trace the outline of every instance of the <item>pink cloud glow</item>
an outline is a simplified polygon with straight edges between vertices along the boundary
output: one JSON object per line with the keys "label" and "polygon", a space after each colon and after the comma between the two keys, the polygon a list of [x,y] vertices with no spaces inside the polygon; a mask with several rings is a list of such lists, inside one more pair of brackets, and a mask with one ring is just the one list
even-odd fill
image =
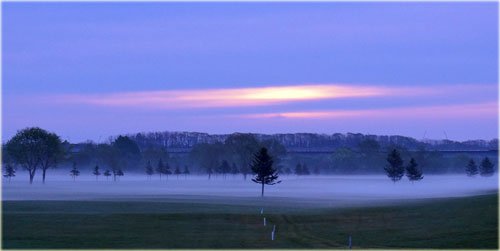
{"label": "pink cloud glow", "polygon": [[240,117],[247,118],[267,119],[271,118],[296,119],[320,119],[343,118],[353,117],[354,118],[363,118],[384,117],[397,119],[406,118],[442,118],[465,117],[498,117],[498,102],[486,102],[488,103],[452,105],[430,106],[418,107],[398,108],[376,109],[354,110],[330,110],[294,112],[272,113],[251,114],[247,115],[240,115]]}
{"label": "pink cloud glow", "polygon": [[320,85],[301,85],[266,87],[215,89],[195,90],[173,90],[118,93],[85,95],[81,94],[75,95],[61,95],[47,99],[52,101],[56,100],[61,103],[72,103],[87,104],[105,106],[128,106],[167,109],[171,109],[197,107],[224,107],[255,106],[313,100],[348,98],[358,98],[384,96],[429,94],[435,92],[431,89],[419,88],[392,88],[372,86],[354,86],[334,84],[324,84]]}

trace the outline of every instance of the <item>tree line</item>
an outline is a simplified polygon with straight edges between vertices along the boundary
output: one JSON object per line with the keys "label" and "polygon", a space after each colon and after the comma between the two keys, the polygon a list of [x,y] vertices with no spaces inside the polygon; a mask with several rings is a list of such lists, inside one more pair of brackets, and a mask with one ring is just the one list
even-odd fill
{"label": "tree line", "polygon": [[[425,169],[427,173],[432,172],[441,163],[444,158],[440,153],[424,151],[410,152],[400,146],[393,146],[388,155],[395,160],[394,149],[398,154],[400,159],[410,159],[407,165],[401,167],[397,160],[388,161],[387,157],[382,157],[386,151],[380,147],[377,141],[368,139],[360,142],[356,150],[345,148],[338,148],[326,159],[315,158],[307,159],[288,154],[284,146],[275,140],[258,141],[252,134],[235,133],[228,136],[224,142],[198,144],[194,146],[190,153],[183,157],[170,155],[164,147],[145,145],[140,149],[135,141],[126,136],[119,136],[110,140],[106,143],[98,143],[88,142],[81,144],[73,145],[66,141],[62,142],[59,136],[54,133],[46,131],[40,128],[35,127],[22,129],[2,146],[2,155],[4,171],[3,176],[9,179],[15,176],[16,168],[21,167],[28,171],[30,184],[40,171],[44,183],[48,169],[58,166],[66,166],[70,169],[69,173],[74,180],[80,175],[81,169],[96,169],[93,174],[97,176],[102,175],[107,178],[113,176],[114,182],[127,172],[141,172],[146,174],[149,180],[154,175],[158,175],[160,179],[167,178],[171,175],[187,175],[194,171],[196,173],[205,173],[210,180],[213,176],[225,179],[229,175],[241,175],[246,180],[248,175],[252,174],[251,166],[253,159],[253,154],[265,147],[273,158],[274,166],[279,173],[286,175],[306,176],[311,174],[330,173],[334,170],[368,170],[389,164],[384,170],[395,181],[400,180],[405,174],[414,181],[418,180],[418,173]],[[478,174],[486,176],[495,173],[494,162],[487,158],[483,159],[479,167],[466,156],[462,156],[452,165],[462,167],[468,165],[466,173],[471,176]]]}

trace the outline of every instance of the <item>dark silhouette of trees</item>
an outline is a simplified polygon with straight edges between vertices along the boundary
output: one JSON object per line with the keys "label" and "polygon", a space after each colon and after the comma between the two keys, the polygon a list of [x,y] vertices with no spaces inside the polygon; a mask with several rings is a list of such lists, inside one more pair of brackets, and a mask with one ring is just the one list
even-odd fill
{"label": "dark silhouette of trees", "polygon": [[307,165],[304,163],[302,166],[302,175],[310,175],[310,171]]}
{"label": "dark silhouette of trees", "polygon": [[303,171],[302,166],[300,163],[298,163],[295,168],[294,171],[295,175],[302,175]]}
{"label": "dark silhouette of trees", "polygon": [[97,164],[94,168],[93,175],[97,176],[96,177],[96,181],[98,180],[98,176],[101,175],[100,170],[99,172],[99,167]]}
{"label": "dark silhouette of trees", "polygon": [[[124,176],[124,171],[123,173],[122,169],[119,169],[115,171],[114,169],[114,176],[119,178],[118,179],[118,181],[121,176]],[[116,182],[116,177],[115,180]]]}
{"label": "dark silhouette of trees", "polygon": [[284,169],[284,172],[287,176],[291,174],[292,172],[292,170],[288,167]]}
{"label": "dark silhouette of trees", "polygon": [[55,165],[56,160],[57,160],[60,143],[59,137],[40,128],[36,127],[28,128],[19,131],[6,143],[5,147],[8,154],[16,164],[20,165],[28,171],[30,184],[32,184],[37,168],[43,165],[44,170],[49,167]]}
{"label": "dark silhouette of trees", "polygon": [[16,172],[15,168],[12,164],[8,163],[5,166],[5,171],[3,176],[7,178],[8,178],[9,184],[10,182],[12,177],[15,177],[15,172]]}
{"label": "dark silhouette of trees", "polygon": [[403,161],[400,156],[400,153],[395,149],[394,149],[388,154],[387,161],[390,164],[383,169],[386,171],[388,177],[394,182],[398,181],[403,177],[405,170],[403,166]]}
{"label": "dark silhouette of trees", "polygon": [[482,161],[480,167],[480,175],[486,177],[488,177],[493,175],[495,170],[494,169],[494,164],[490,161],[488,157],[485,157]]}
{"label": "dark silhouette of trees", "polygon": [[241,172],[245,180],[247,175],[251,173],[250,166],[252,159],[253,154],[259,150],[260,145],[257,139],[252,134],[240,133],[235,133],[228,136],[224,143],[224,147],[229,154],[233,156],[236,164],[241,167]]}
{"label": "dark silhouette of trees", "polygon": [[158,163],[157,166],[157,172],[158,172],[160,176],[160,181],[161,179],[163,174],[166,174],[167,170],[166,167],[161,158],[160,158]]}
{"label": "dark silhouette of trees", "polygon": [[73,163],[73,167],[71,171],[70,170],[70,175],[71,175],[74,181],[75,181],[77,176],[79,176],[80,172],[77,168],[76,166],[77,166],[75,162]]}
{"label": "dark silhouette of trees", "polygon": [[212,173],[213,175],[213,171],[211,167],[208,167],[207,170],[208,178],[210,181],[211,178]]}
{"label": "dark silhouette of trees", "polygon": [[231,174],[233,174],[233,176],[237,175],[239,172],[239,170],[234,162],[232,164],[231,170]]}
{"label": "dark silhouette of trees", "polygon": [[169,174],[170,176],[172,173],[171,169],[170,171],[170,166],[168,162],[166,162],[165,166],[165,170],[164,174],[166,175],[168,181]]}
{"label": "dark silhouette of trees", "polygon": [[465,169],[467,176],[474,176],[478,174],[479,172],[478,166],[477,165],[473,159],[470,159]]}
{"label": "dark silhouette of trees", "polygon": [[151,164],[151,161],[148,161],[145,168],[146,172],[146,173],[148,176],[148,180],[151,180],[151,176],[154,174],[154,170]]}
{"label": "dark silhouette of trees", "polygon": [[278,177],[278,174],[276,170],[273,166],[273,161],[271,155],[270,157],[266,148],[261,148],[260,151],[254,154],[254,158],[251,165],[251,168],[255,175],[252,179],[253,182],[261,184],[261,197],[265,196],[264,195],[264,185],[273,185],[281,183],[281,181],[277,181]]}
{"label": "dark silhouette of trees", "polygon": [[106,177],[106,180],[108,180],[108,177],[112,175],[111,174],[110,170],[104,170],[106,171],[102,174]]}
{"label": "dark silhouette of trees", "polygon": [[416,162],[414,158],[411,158],[409,163],[407,167],[406,168],[406,175],[411,182],[418,181],[423,179],[422,171],[418,168],[418,164]]}
{"label": "dark silhouette of trees", "polygon": [[63,157],[63,153],[62,144],[59,136],[53,133],[47,132],[42,135],[44,139],[42,145],[42,157],[40,161],[40,166],[42,170],[42,183],[45,183],[46,175],[46,171],[51,167],[56,167],[57,163]]}
{"label": "dark silhouette of trees", "polygon": [[181,173],[179,166],[176,166],[175,171],[174,169],[174,173],[177,177],[177,180],[178,178]]}
{"label": "dark silhouette of trees", "polygon": [[223,160],[220,167],[219,168],[220,172],[222,175],[225,180],[227,174],[231,172],[231,168],[227,160]]}
{"label": "dark silhouette of trees", "polygon": [[187,176],[188,174],[189,176],[190,172],[187,165],[186,166],[185,164],[183,173],[185,177],[186,180]]}
{"label": "dark silhouette of trees", "polygon": [[112,147],[116,149],[118,154],[119,161],[119,165],[125,169],[138,166],[141,160],[141,153],[139,148],[136,143],[127,136],[121,136],[121,135],[116,138],[114,142],[112,142]]}

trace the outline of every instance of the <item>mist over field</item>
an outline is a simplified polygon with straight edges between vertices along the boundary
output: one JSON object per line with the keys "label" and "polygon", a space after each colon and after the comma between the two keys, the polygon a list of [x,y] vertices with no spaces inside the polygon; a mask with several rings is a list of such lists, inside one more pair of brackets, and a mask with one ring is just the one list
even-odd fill
{"label": "mist over field", "polygon": [[[248,178],[245,182],[241,175],[234,176],[228,175],[225,179],[220,176],[209,180],[206,175],[170,176],[167,180],[164,176],[161,181],[157,176],[148,181],[146,175],[132,174],[121,177],[119,181],[114,182],[111,177],[107,180],[101,176],[97,182],[94,176],[86,175],[78,176],[74,182],[68,174],[59,173],[50,175],[44,186],[37,178],[33,185],[29,184],[25,173],[19,171],[19,176],[8,183],[4,180],[2,187],[2,200],[6,201],[15,200],[146,200],[150,201],[180,198],[184,200],[242,204],[247,201],[260,199],[260,185],[253,182]],[[468,177],[464,175],[426,175],[422,181],[412,183],[405,178],[399,182],[393,183],[385,175],[340,175],[299,177],[291,175],[281,177],[282,183],[272,186],[266,186],[266,199],[275,199],[284,201],[301,203],[305,205],[321,205],[331,207],[355,205],[371,205],[387,202],[395,203],[415,199],[458,197],[494,193],[498,191],[498,176],[488,177]]]}

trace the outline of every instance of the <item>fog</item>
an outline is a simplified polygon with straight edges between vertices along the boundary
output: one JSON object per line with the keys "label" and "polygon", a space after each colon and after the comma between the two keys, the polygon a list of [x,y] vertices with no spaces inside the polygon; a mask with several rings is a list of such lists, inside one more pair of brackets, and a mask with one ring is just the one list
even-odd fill
{"label": "fog", "polygon": [[[171,175],[168,179],[155,176],[149,181],[145,175],[128,175],[121,177],[119,181],[114,182],[111,176],[108,180],[101,176],[98,181],[91,175],[77,177],[75,182],[68,174],[49,174],[45,185],[41,183],[40,177],[36,177],[34,184],[30,185],[26,173],[18,172],[16,177],[9,183],[5,178],[2,185],[2,196],[3,201],[12,200],[145,200],[158,201],[170,199],[226,203],[242,203],[246,201],[260,199],[260,185],[254,183],[248,178],[245,182],[241,175],[237,176],[228,175],[224,180],[220,175],[209,180],[206,175],[200,176],[193,175],[176,177]],[[498,177],[468,177],[464,175],[426,175],[422,181],[412,183],[405,178],[395,184],[384,175],[351,175],[298,177],[292,176],[282,177],[282,183],[272,186],[265,186],[265,192],[266,200],[271,200],[295,203],[300,202],[304,204],[321,204],[331,206],[343,206],[380,203],[392,203],[418,199],[456,197],[493,193],[498,191]]]}

